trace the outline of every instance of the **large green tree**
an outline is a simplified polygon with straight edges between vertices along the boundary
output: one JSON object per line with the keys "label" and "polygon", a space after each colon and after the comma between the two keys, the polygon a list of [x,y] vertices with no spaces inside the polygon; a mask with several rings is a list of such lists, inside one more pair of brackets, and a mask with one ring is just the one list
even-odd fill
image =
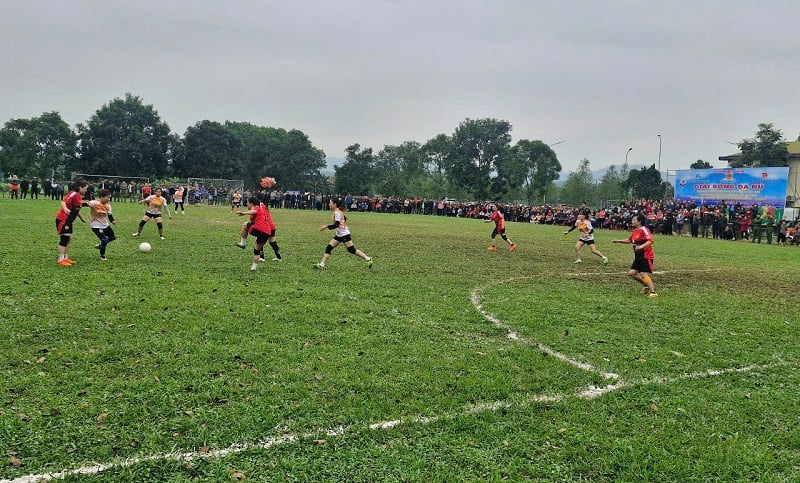
{"label": "large green tree", "polygon": [[66,166],[75,158],[76,148],[76,135],[58,112],[49,112],[30,119],[13,119],[7,122],[0,132],[0,171],[21,176],[35,176],[43,179],[52,176],[63,178],[67,177]]}
{"label": "large green tree", "polygon": [[238,138],[221,123],[203,120],[188,128],[184,136],[181,156],[176,158],[173,163],[173,170],[176,176],[229,179],[240,179],[243,168],[240,157],[242,153],[241,144]]}
{"label": "large green tree", "polygon": [[406,142],[398,146],[385,146],[375,158],[375,191],[386,196],[401,197],[408,197],[420,194],[416,190],[424,180],[426,176],[424,155],[418,142]]}
{"label": "large green tree", "polygon": [[451,147],[447,161],[447,174],[451,182],[465,189],[467,193],[477,200],[495,199],[501,197],[510,187],[505,169],[506,157],[510,156],[511,126],[507,121],[486,118],[476,120],[466,119],[456,129],[451,139]]}
{"label": "large green tree", "polygon": [[562,168],[556,154],[548,144],[538,140],[521,140],[513,147],[513,157],[516,161],[515,170],[510,171],[510,185],[514,187],[523,186],[528,203],[538,199],[544,199],[546,193],[553,183],[558,178]]}
{"label": "large green tree", "polygon": [[758,125],[758,130],[755,137],[742,140],[738,145],[742,155],[737,157],[729,163],[729,167],[780,167],[787,166],[788,158],[789,154],[781,131],[774,128],[773,124],[769,123],[762,123]]}
{"label": "large green tree", "polygon": [[121,176],[139,176],[162,177],[169,175],[171,157],[179,138],[171,134],[169,126],[162,120],[152,105],[145,105],[140,97],[127,93],[124,99],[116,98],[100,108],[85,124],[78,124],[79,142],[79,156],[73,165],[73,169],[80,172]]}
{"label": "large green tree", "polygon": [[654,199],[662,199],[665,194],[665,187],[662,181],[661,173],[656,168],[655,163],[648,168],[642,168],[638,170],[631,170],[626,181],[625,186],[633,198]]}
{"label": "large green tree", "polygon": [[456,195],[456,189],[450,183],[446,173],[448,159],[452,144],[450,136],[443,134],[439,134],[421,146],[421,152],[425,169],[428,175],[418,187],[421,190],[413,195],[433,198],[437,197],[452,196]]}
{"label": "large green tree", "polygon": [[245,180],[246,184],[251,187],[257,187],[261,177],[268,176],[276,178],[278,189],[315,189],[322,186],[324,179],[320,171],[325,165],[325,153],[313,146],[308,138],[302,131],[260,126],[244,122],[226,122],[225,127],[240,142],[241,171],[239,177]]}
{"label": "large green tree", "polygon": [[375,156],[371,147],[362,149],[359,144],[354,144],[347,147],[345,151],[346,153],[345,162],[340,166],[335,167],[335,191],[341,194],[364,195],[372,195],[375,188],[375,182],[374,175],[376,171],[375,164]]}

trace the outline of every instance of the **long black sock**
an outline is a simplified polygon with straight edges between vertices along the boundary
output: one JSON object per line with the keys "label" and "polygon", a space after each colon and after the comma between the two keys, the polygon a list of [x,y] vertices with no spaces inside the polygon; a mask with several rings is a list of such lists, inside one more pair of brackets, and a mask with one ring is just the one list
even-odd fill
{"label": "long black sock", "polygon": [[281,259],[281,257],[278,244],[276,243],[278,242],[269,242],[269,243],[273,250],[276,256],[276,258]]}

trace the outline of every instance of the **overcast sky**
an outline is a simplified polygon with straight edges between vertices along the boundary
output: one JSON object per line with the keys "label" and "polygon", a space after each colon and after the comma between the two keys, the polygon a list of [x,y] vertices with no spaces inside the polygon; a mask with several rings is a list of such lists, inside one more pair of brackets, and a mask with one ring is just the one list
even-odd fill
{"label": "overcast sky", "polygon": [[717,157],[737,151],[729,144],[754,135],[760,122],[771,122],[793,141],[800,133],[800,67],[797,32],[800,4],[797,0],[548,1],[414,0],[267,1],[139,0],[2,0],[0,20],[0,122],[56,111],[72,126],[88,119],[103,105],[130,92],[152,106],[178,135],[200,120],[249,122],[259,125],[301,130],[330,157],[343,157],[346,146],[356,143],[377,151],[387,144],[427,140],[439,134],[451,134],[463,119],[496,118],[511,122],[513,141],[539,139],[553,146],[565,171],[572,171],[587,157],[593,170],[623,162],[630,146],[629,164],[657,164],[661,134],[661,169],[685,169],[699,158],[721,167]]}

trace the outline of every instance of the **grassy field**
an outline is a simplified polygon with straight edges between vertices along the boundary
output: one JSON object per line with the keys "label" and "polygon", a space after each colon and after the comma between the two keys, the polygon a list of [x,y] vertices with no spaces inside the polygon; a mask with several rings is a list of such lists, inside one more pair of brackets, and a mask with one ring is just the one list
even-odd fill
{"label": "grassy field", "polygon": [[[37,475],[56,474],[68,481],[321,481],[494,481],[498,480],[681,481],[800,481],[800,347],[798,343],[800,248],[657,236],[655,284],[660,297],[648,301],[626,274],[632,258],[630,247],[609,242],[628,235],[620,232],[597,232],[598,247],[611,259],[608,268],[586,250],[582,266],[573,266],[576,231],[565,237],[561,227],[509,224],[508,233],[520,249],[486,251],[492,226],[476,220],[399,215],[353,213],[348,217],[356,246],[375,258],[373,270],[339,246],[324,272],[312,270],[332,233],[317,231],[330,212],[274,210],[284,262],[266,262],[250,274],[251,238],[244,252],[234,246],[241,221],[225,207],[188,207],[187,214],[165,222],[166,241],[159,241],[152,221],[139,239],[130,238],[143,211],[138,205],[114,203],[119,239],[109,246],[108,261],[100,262],[89,225],[79,224],[70,253],[77,266],[57,267],[54,222],[58,202],[0,199],[2,277],[0,281],[0,380],[0,481],[37,481]],[[136,250],[142,239],[154,245],[147,255]]]}

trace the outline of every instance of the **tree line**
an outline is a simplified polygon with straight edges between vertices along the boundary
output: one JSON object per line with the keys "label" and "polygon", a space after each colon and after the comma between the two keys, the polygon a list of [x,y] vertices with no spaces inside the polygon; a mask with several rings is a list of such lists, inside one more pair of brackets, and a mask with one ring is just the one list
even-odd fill
{"label": "tree line", "polygon": [[[201,120],[187,129],[182,137],[172,132],[152,105],[144,104],[141,98],[129,93],[106,104],[73,130],[57,112],[47,112],[36,118],[8,120],[0,131],[0,172],[67,180],[73,172],[115,176],[145,176],[157,179],[196,177],[201,178],[242,179],[248,188],[256,188],[261,177],[268,175],[278,179],[278,189],[400,197],[441,198],[447,196],[459,199],[519,201],[530,203],[562,201],[573,205],[585,199],[598,204],[603,200],[634,198],[660,199],[670,190],[654,166],[636,170],[612,164],[600,181],[594,180],[586,158],[561,187],[555,185],[563,168],[551,146],[539,140],[521,139],[512,145],[511,134],[512,126],[508,121],[489,118],[463,120],[452,134],[439,134],[424,143],[409,140],[398,145],[387,145],[378,151],[354,143],[347,147],[345,160],[332,177],[325,176],[326,157],[301,130],[259,126],[245,122]],[[782,134],[769,124],[760,124],[756,138],[741,141],[742,165],[781,165],[757,163],[780,163]],[[707,163],[699,160],[691,167],[706,167]]]}

